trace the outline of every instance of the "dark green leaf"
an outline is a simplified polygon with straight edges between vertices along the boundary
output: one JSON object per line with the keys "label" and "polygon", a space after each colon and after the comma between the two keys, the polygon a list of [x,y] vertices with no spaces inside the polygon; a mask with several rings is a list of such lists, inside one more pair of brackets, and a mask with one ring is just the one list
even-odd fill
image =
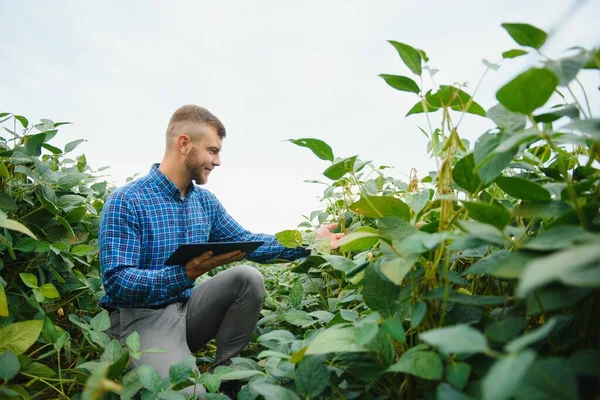
{"label": "dark green leaf", "polygon": [[138,368],[138,373],[140,381],[145,388],[153,392],[159,392],[165,390],[169,387],[169,378],[162,378],[151,366],[143,365]]}
{"label": "dark green leaf", "polygon": [[109,315],[107,311],[103,310],[91,319],[90,324],[93,329],[102,332],[108,330],[110,327],[110,319]]}
{"label": "dark green leaf", "polygon": [[517,23],[505,23],[501,25],[517,43],[523,46],[530,47],[537,49],[540,49],[547,39],[547,34],[538,28],[529,24]]}
{"label": "dark green leaf", "polygon": [[518,400],[541,399],[553,399],[576,400],[580,398],[578,390],[578,383],[575,375],[567,363],[566,360],[558,357],[551,357],[540,360],[536,360],[530,368],[525,378],[521,383],[515,397]]}
{"label": "dark green leaf", "polygon": [[547,202],[523,203],[518,206],[513,213],[514,216],[523,217],[557,218],[564,215],[574,210],[570,205],[562,201],[551,201]]}
{"label": "dark green leaf", "polygon": [[463,201],[463,204],[468,211],[472,218],[484,223],[493,225],[502,230],[507,225],[511,218],[509,211],[504,207],[500,205],[489,204],[480,202],[471,202]]}
{"label": "dark green leaf", "polygon": [[507,250],[498,250],[479,260],[470,266],[468,269],[463,272],[462,276],[471,275],[484,274],[509,279],[518,278],[528,261],[533,260],[533,256],[526,253],[518,252],[511,252]]}
{"label": "dark green leaf", "polygon": [[533,68],[518,76],[504,86],[497,92],[496,97],[500,103],[510,110],[524,114],[530,114],[538,108],[544,105],[557,87],[559,82],[557,76],[551,71],[545,68]]}
{"label": "dark green leaf", "polygon": [[379,268],[382,274],[392,282],[400,286],[406,276],[410,271],[414,264],[417,258],[409,255],[403,257],[399,257],[389,260],[384,261],[379,264]]}
{"label": "dark green leaf", "polygon": [[299,139],[289,139],[289,141],[299,146],[308,148],[318,157],[323,160],[334,161],[334,156],[331,148],[328,144],[323,141],[318,139],[308,138],[303,138]]}
{"label": "dark green leaf", "polygon": [[544,113],[539,114],[534,116],[534,120],[537,122],[548,123],[553,122],[561,118],[566,116],[573,119],[578,119],[580,115],[579,110],[576,106],[572,105],[568,105],[558,108],[553,108],[549,111]]}
{"label": "dark green leaf", "polygon": [[542,201],[550,201],[551,197],[550,193],[540,185],[530,180],[518,177],[501,177],[496,180],[496,184],[505,192],[513,197],[524,200],[533,202]]}
{"label": "dark green leaf", "polygon": [[[470,95],[458,88],[453,86],[441,85],[439,90],[435,93],[428,92],[425,97],[427,105],[428,112],[434,112],[444,107],[448,107],[455,111],[466,112],[472,114],[483,116],[486,116],[485,110],[476,102],[472,99]],[[425,112],[422,102],[418,102],[406,115],[410,115]]]}
{"label": "dark green leaf", "polygon": [[282,386],[264,382],[260,381],[255,381],[250,384],[251,390],[263,396],[265,400],[300,400],[297,394],[290,390]]}
{"label": "dark green leaf", "polygon": [[460,221],[458,224],[461,228],[471,235],[483,240],[487,242],[499,245],[503,245],[506,241],[501,232],[495,227],[491,225],[482,223],[477,221]]}
{"label": "dark green leaf", "polygon": [[425,302],[419,301],[415,303],[414,302],[411,312],[411,327],[412,329],[416,329],[421,323],[426,313],[427,309],[427,305]]}
{"label": "dark green leaf", "polygon": [[448,365],[446,369],[446,380],[450,383],[456,388],[460,390],[464,389],[467,383],[469,376],[471,372],[471,366],[464,362],[457,362]]}
{"label": "dark green leaf", "polygon": [[323,361],[323,357],[307,356],[302,359],[295,372],[295,383],[297,391],[304,398],[315,398],[328,386],[330,372],[324,364]]}
{"label": "dark green leaf", "polygon": [[474,157],[476,165],[476,172],[483,182],[486,185],[496,179],[510,163],[516,154],[518,149],[514,148],[501,153],[494,153],[494,151],[502,141],[503,136],[498,134],[486,133],[476,141],[474,149]]}
{"label": "dark green leaf", "polygon": [[367,306],[373,310],[380,312],[385,317],[389,317],[393,316],[396,310],[396,304],[401,288],[395,284],[381,278],[372,265],[370,265],[365,270],[363,291],[364,301]]}
{"label": "dark green leaf", "polygon": [[340,161],[334,164],[325,170],[323,174],[330,179],[335,180],[339,179],[348,172],[352,172],[354,167],[357,156],[353,156]]}
{"label": "dark green leaf", "polygon": [[303,297],[303,293],[302,282],[300,279],[296,279],[296,280],[290,291],[289,296],[289,300],[292,307],[297,308],[299,307],[302,301]]}
{"label": "dark green leaf", "polygon": [[31,156],[37,157],[41,155],[41,148],[46,138],[46,133],[40,133],[39,134],[29,135],[26,136],[26,148],[28,152]]}
{"label": "dark green leaf", "polygon": [[393,337],[397,342],[405,343],[405,331],[403,326],[401,322],[395,319],[389,319],[382,322],[382,329]]}
{"label": "dark green leaf", "polygon": [[436,400],[471,400],[471,398],[465,394],[457,390],[450,385],[446,383],[442,383],[437,387],[436,396]]}
{"label": "dark green leaf", "polygon": [[546,62],[546,67],[555,73],[559,79],[559,86],[567,86],[576,77],[578,73],[583,67],[587,59],[586,54],[580,54],[575,56],[563,58],[558,60],[550,60]]}
{"label": "dark green leaf", "polygon": [[569,356],[568,363],[572,370],[579,375],[590,376],[600,378],[600,364],[597,362],[600,358],[600,349],[594,349],[590,348],[577,351]]}
{"label": "dark green leaf", "polygon": [[556,316],[549,319],[544,325],[513,340],[505,345],[504,348],[507,352],[515,353],[534,343],[546,338],[556,326],[569,320],[572,317],[566,316]]}
{"label": "dark green leaf", "polygon": [[188,355],[181,361],[177,363],[170,366],[169,371],[169,378],[172,385],[176,385],[184,383],[188,381],[191,373],[196,367],[195,361],[196,361],[195,357],[191,355]]}
{"label": "dark green leaf", "polygon": [[452,175],[453,181],[469,193],[474,194],[479,189],[483,188],[481,181],[475,170],[475,158],[473,152],[459,160],[453,168]]}
{"label": "dark green leaf", "polygon": [[538,236],[521,246],[524,248],[543,251],[564,249],[572,246],[576,244],[599,240],[598,236],[579,227],[570,225],[565,225],[561,226],[556,226],[542,232]]}
{"label": "dark green leaf", "polygon": [[18,120],[21,124],[24,127],[22,128],[26,128],[29,126],[29,122],[27,118],[23,116],[19,115],[14,115],[14,118]]}
{"label": "dark green leaf", "polygon": [[385,80],[388,85],[396,89],[401,91],[412,92],[418,94],[420,90],[417,84],[411,79],[407,77],[394,75],[380,74],[382,75],[378,75]]}
{"label": "dark green leaf", "polygon": [[526,322],[524,317],[514,316],[507,316],[505,319],[487,324],[485,328],[485,334],[493,342],[505,343],[513,339],[521,332],[525,329]]}
{"label": "dark green leaf", "polygon": [[421,60],[421,56],[419,52],[414,48],[406,44],[394,41],[389,41],[397,50],[402,60],[409,69],[415,74],[420,76],[422,72]]}

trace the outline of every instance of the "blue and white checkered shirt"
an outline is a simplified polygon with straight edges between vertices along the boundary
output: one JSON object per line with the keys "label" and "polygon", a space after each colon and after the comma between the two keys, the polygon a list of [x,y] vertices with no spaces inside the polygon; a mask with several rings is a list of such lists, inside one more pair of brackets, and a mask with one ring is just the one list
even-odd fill
{"label": "blue and white checkered shirt", "polygon": [[100,305],[108,309],[146,307],[158,307],[188,299],[193,289],[193,282],[189,279],[184,266],[164,266],[164,262],[179,245],[189,243],[252,241],[266,242],[246,258],[255,261],[264,262],[278,258],[291,260],[309,255],[309,251],[301,248],[289,249],[281,245],[273,235],[252,233],[246,230],[235,221],[212,193],[191,183],[184,199],[181,199],[180,190],[154,164],[149,174],[114,191],[107,200],[102,213],[99,232],[100,261],[106,295],[100,300]]}

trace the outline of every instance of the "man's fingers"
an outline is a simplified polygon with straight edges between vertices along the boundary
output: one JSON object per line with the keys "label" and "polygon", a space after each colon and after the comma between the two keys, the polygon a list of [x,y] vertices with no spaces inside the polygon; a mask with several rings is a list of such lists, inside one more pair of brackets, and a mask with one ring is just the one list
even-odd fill
{"label": "man's fingers", "polygon": [[332,235],[336,238],[334,239],[339,239],[345,236],[345,234],[343,233],[336,233]]}
{"label": "man's fingers", "polygon": [[338,227],[339,223],[335,222],[337,223],[333,223],[324,225],[322,225],[326,228],[330,230],[332,229],[336,229]]}

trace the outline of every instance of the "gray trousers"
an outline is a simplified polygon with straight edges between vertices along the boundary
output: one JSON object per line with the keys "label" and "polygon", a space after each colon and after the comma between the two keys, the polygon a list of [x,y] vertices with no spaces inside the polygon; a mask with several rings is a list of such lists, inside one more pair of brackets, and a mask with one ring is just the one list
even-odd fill
{"label": "gray trousers", "polygon": [[[183,303],[173,303],[161,309],[135,308],[121,308],[111,313],[110,317],[111,321],[110,335],[124,344],[128,335],[136,331],[140,334],[141,351],[151,348],[163,348],[167,353],[146,353],[138,360],[133,361],[133,367],[140,365],[151,365],[162,377],[167,377],[171,365],[180,361],[187,355],[197,351],[215,337],[217,341],[216,365],[229,364],[231,358],[236,356],[247,347],[259,315],[265,291],[262,274],[255,268],[245,265],[239,265],[219,273],[194,289],[189,299]],[[196,385],[196,394],[205,393],[204,387]],[[193,386],[183,391],[191,393],[195,390]]]}

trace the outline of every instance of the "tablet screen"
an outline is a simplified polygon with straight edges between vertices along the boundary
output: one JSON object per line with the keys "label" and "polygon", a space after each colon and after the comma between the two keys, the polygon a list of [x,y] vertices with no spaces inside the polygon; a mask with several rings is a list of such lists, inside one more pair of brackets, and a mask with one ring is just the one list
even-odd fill
{"label": "tablet screen", "polygon": [[248,242],[215,242],[209,243],[187,244],[180,245],[165,262],[165,265],[182,265],[191,259],[199,256],[208,251],[213,251],[213,256],[238,250],[245,252],[247,255],[251,253],[264,243],[263,241],[250,241]]}

